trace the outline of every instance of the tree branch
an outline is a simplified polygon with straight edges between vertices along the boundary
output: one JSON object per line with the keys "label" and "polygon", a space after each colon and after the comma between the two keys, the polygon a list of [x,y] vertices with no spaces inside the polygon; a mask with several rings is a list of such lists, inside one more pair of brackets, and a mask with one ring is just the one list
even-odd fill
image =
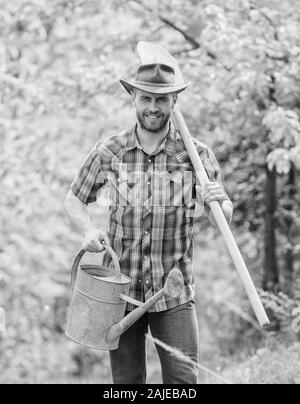
{"label": "tree branch", "polygon": [[250,6],[250,10],[254,10],[256,11],[263,17],[267,20],[269,24],[272,28],[274,33],[274,39],[279,42],[279,33],[272,19],[262,10],[255,5],[256,4],[251,3]]}
{"label": "tree branch", "polygon": [[265,51],[266,56],[270,59],[273,60],[277,61],[281,61],[287,64],[290,62],[290,58],[288,54],[287,54],[280,56],[271,55],[268,51]]}
{"label": "tree branch", "polygon": [[[258,8],[253,4],[251,4],[250,7],[251,10],[255,10],[268,22],[272,29],[274,34],[274,38],[276,42],[280,43],[280,39],[279,32],[276,26],[271,18],[262,10]],[[287,64],[290,62],[290,56],[291,56],[287,50],[286,51],[282,56],[278,56],[270,55],[266,50],[266,56],[270,59],[280,61],[282,61]]]}
{"label": "tree branch", "polygon": [[[186,41],[190,43],[193,47],[189,49],[176,52],[177,54],[181,53],[188,52],[201,48],[205,50],[207,56],[215,61],[219,61],[220,63],[218,56],[214,52],[210,50],[205,48],[201,43],[194,38],[186,31],[164,16],[163,16],[148,6],[143,3],[143,1],[139,0],[130,0],[133,2],[137,4],[145,9],[150,13],[154,15],[162,22],[166,25],[178,32],[184,37]],[[226,70],[230,70],[231,69],[227,67],[223,65],[223,66]]]}
{"label": "tree branch", "polygon": [[176,25],[171,21],[163,16],[159,15],[158,17],[161,21],[175,30],[183,35],[186,40],[193,46],[193,49],[197,49],[201,46],[199,42],[188,34],[188,33]]}

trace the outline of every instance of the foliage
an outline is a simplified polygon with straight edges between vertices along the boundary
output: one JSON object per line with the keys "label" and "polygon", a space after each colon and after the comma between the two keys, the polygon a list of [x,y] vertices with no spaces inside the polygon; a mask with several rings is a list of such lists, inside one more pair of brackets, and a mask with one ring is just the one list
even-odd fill
{"label": "foliage", "polygon": [[292,163],[293,164],[298,167],[300,159],[299,151],[300,147],[299,141],[300,137],[300,124],[298,114],[291,110],[285,110],[281,107],[277,107],[273,106],[268,112],[262,122],[268,129],[270,134],[270,141],[272,144],[279,145],[283,143],[284,148],[277,148],[271,152],[267,157],[268,166],[270,171],[275,167],[277,172],[280,174],[287,174],[290,172]]}
{"label": "foliage", "polygon": [[[5,337],[0,326],[0,355],[1,383],[92,382],[110,382],[108,354],[92,352],[78,347],[64,337],[67,308],[70,300],[69,274],[71,263],[80,246],[81,238],[68,223],[62,208],[65,195],[82,159],[95,142],[131,125],[134,116],[129,99],[117,82],[118,77],[132,76],[137,62],[135,47],[137,40],[158,41],[176,55],[186,79],[193,83],[192,88],[181,95],[180,100],[191,131],[214,149],[220,162],[227,190],[235,205],[234,232],[258,285],[261,281],[265,174],[266,167],[275,168],[280,176],[278,194],[279,201],[278,222],[280,261],[286,251],[287,243],[284,218],[289,215],[297,226],[288,247],[294,250],[299,272],[299,194],[295,195],[290,208],[286,208],[290,198],[285,181],[291,167],[299,168],[300,49],[298,8],[293,0],[226,0],[187,0],[154,1],[96,0],[19,0],[11,3],[0,0],[0,178],[1,182],[0,283],[0,305],[6,309],[7,332]],[[294,355],[296,360],[299,347],[296,342],[288,348],[279,343],[279,352],[269,348],[253,357],[248,357],[265,344],[264,337],[249,321],[248,304],[241,290],[221,241],[203,219],[197,226],[195,251],[201,251],[197,259],[199,319],[204,363],[212,368],[229,366],[228,377],[243,382],[264,381],[274,374],[276,361],[280,359],[286,364],[279,369],[288,370],[289,356]],[[96,206],[91,209],[94,219],[104,227],[107,216]],[[157,359],[150,353],[150,380],[157,380]],[[284,380],[297,382],[297,377],[286,375]]]}
{"label": "foliage", "polygon": [[234,381],[235,384],[300,384],[300,371],[299,362],[300,344],[297,343],[287,346],[283,343],[274,342],[271,341],[263,348],[258,349],[257,352],[243,363],[235,364],[227,369],[222,374],[230,380]]}

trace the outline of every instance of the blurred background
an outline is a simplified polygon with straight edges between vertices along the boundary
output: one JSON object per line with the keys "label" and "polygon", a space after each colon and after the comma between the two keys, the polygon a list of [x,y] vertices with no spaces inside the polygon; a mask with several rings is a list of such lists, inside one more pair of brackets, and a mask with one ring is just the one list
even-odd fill
{"label": "blurred background", "polygon": [[[108,352],[96,352],[80,347],[67,339],[64,334],[71,291],[69,282],[72,263],[81,246],[82,236],[69,224],[63,209],[63,201],[82,161],[96,142],[131,126],[135,118],[130,99],[118,83],[120,77],[127,78],[133,74],[137,65],[136,44],[141,40],[157,42],[168,49],[177,58],[186,80],[193,85],[180,96],[180,104],[192,135],[212,147],[221,165],[225,187],[234,204],[232,230],[272,320],[272,327],[266,332],[258,328],[248,301],[218,231],[211,227],[206,216],[197,220],[194,233],[195,271],[197,282],[197,308],[200,330],[201,364],[214,373],[199,370],[199,383],[222,383],[218,376],[234,383],[300,383],[300,231],[299,202],[300,138],[300,14],[298,1],[292,0],[175,0],[161,1],[129,0],[17,0],[12,2],[0,1],[0,207],[0,383],[111,383]],[[148,343],[148,383],[161,383],[160,366],[153,342]],[[106,229],[107,210],[96,205],[90,208],[93,220]]]}

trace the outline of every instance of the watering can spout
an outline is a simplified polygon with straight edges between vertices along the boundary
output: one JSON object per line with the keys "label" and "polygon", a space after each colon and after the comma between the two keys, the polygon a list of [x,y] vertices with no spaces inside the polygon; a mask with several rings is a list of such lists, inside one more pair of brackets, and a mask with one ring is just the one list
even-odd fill
{"label": "watering can spout", "polygon": [[182,294],[183,288],[184,283],[182,274],[179,269],[173,269],[169,274],[164,287],[139,307],[132,311],[119,322],[113,325],[110,329],[107,336],[107,342],[110,343],[116,340],[134,323],[147,312],[150,307],[154,305],[157,301],[165,295],[172,297],[177,297]]}

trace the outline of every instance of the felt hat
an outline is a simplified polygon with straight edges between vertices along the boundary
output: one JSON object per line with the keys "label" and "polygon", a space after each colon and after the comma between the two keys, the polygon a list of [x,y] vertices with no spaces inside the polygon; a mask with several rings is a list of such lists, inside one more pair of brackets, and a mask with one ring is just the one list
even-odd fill
{"label": "felt hat", "polygon": [[190,84],[190,83],[179,82],[176,80],[176,76],[174,68],[168,65],[160,63],[153,63],[151,64],[141,64],[138,68],[134,79],[129,80],[125,80],[121,79],[120,82],[129,93],[135,88],[139,89],[146,92],[157,94],[179,93],[186,89]]}

